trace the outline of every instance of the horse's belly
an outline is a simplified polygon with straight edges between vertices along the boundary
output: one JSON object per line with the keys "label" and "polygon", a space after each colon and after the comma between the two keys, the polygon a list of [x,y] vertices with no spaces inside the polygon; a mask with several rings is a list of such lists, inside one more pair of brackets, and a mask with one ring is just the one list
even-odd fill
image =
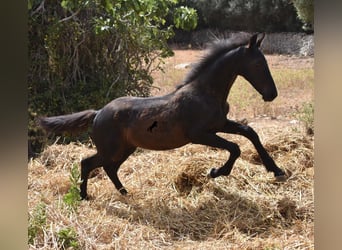
{"label": "horse's belly", "polygon": [[189,142],[182,141],[184,142],[175,142],[165,141],[160,143],[159,141],[156,143],[153,141],[148,142],[144,141],[140,141],[136,143],[136,146],[142,148],[152,150],[168,150],[177,148],[183,146]]}
{"label": "horse's belly", "polygon": [[127,138],[129,142],[133,143],[135,146],[147,149],[156,150],[166,150],[175,148],[180,147],[190,142],[186,137],[184,132],[181,127],[174,127],[172,128],[164,125],[157,122],[155,122],[144,128],[143,125],[138,131],[137,129],[129,130],[127,134],[128,138]]}

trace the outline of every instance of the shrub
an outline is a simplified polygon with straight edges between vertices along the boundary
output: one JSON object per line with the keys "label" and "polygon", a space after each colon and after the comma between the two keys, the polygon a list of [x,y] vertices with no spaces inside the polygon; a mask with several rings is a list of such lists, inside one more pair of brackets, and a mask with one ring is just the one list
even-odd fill
{"label": "shrub", "polygon": [[69,189],[68,193],[64,195],[63,200],[64,202],[67,206],[69,208],[72,210],[76,210],[81,200],[80,193],[79,185],[80,183],[80,173],[77,164],[74,164],[70,171],[70,175],[69,178],[71,183],[71,187]]}
{"label": "shrub", "polygon": [[303,29],[304,28],[306,30],[311,30],[313,29],[314,21],[314,4],[313,0],[292,0],[294,6],[295,6],[298,16],[304,23]]}
{"label": "shrub", "polygon": [[291,2],[287,0],[262,0],[256,1],[234,0],[218,0],[214,1],[200,0],[188,0],[185,1],[187,5],[197,9],[199,16],[199,28],[215,28],[242,31],[259,31],[268,32],[301,31],[302,22],[297,18],[297,14],[295,9]]}

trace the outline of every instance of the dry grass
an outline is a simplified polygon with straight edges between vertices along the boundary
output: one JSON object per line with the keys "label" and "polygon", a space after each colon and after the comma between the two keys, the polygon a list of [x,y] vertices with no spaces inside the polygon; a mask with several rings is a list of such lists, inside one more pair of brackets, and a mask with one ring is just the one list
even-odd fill
{"label": "dry grass", "polygon": [[[64,229],[72,229],[77,235],[76,239],[80,249],[314,249],[314,209],[313,186],[314,173],[313,162],[313,137],[307,136],[300,123],[290,123],[285,119],[254,116],[252,107],[247,110],[244,116],[258,133],[265,146],[280,167],[284,168],[290,176],[286,183],[275,183],[272,173],[267,173],[250,142],[238,136],[223,135],[241,146],[242,154],[236,163],[230,176],[213,179],[206,178],[211,167],[219,167],[226,161],[229,153],[204,146],[190,144],[178,149],[167,151],[158,151],[138,150],[120,168],[119,177],[130,194],[124,197],[120,195],[101,168],[88,182],[89,201],[82,201],[76,211],[69,211],[63,202],[63,197],[69,190],[71,183],[69,179],[71,168],[83,158],[94,153],[95,149],[88,145],[74,143],[67,145],[52,144],[37,158],[28,163],[28,197],[29,217],[34,218],[38,207],[43,204],[46,220],[39,225],[40,230],[28,248],[33,249],[57,249],[61,247],[59,232]],[[308,93],[308,89],[299,88]],[[283,92],[289,90],[284,86]],[[308,99],[313,98],[309,92]],[[299,105],[298,101],[291,105]],[[262,106],[256,107],[261,110]]]}
{"label": "dry grass", "polygon": [[284,184],[274,183],[272,175],[266,172],[263,166],[255,164],[255,152],[249,144],[244,145],[242,158],[238,160],[230,176],[213,179],[206,178],[207,173],[212,166],[220,166],[226,159],[228,154],[223,151],[197,145],[188,145],[179,149],[162,152],[140,150],[129,158],[122,166],[119,175],[130,194],[126,197],[121,196],[102,170],[89,182],[90,201],[83,201],[76,212],[69,213],[63,205],[62,198],[70,187],[69,175],[72,164],[79,164],[80,157],[91,154],[94,150],[78,144],[62,145],[55,144],[48,147],[41,156],[29,163],[29,213],[33,213],[34,208],[41,203],[46,204],[47,221],[43,228],[44,233],[36,238],[32,248],[54,249],[58,242],[56,232],[64,228],[72,228],[76,231],[81,249],[245,249],[313,249],[313,155],[312,151],[313,143],[311,138],[286,133],[278,135],[274,138],[264,138],[267,148],[277,161],[290,175],[289,180]]}

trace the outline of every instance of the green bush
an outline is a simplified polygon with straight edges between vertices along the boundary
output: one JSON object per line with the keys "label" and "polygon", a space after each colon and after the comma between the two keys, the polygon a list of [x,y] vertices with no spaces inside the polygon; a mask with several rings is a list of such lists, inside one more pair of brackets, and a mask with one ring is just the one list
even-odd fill
{"label": "green bush", "polygon": [[293,4],[295,7],[299,18],[304,22],[304,26],[302,27],[306,30],[310,30],[313,29],[314,23],[314,1],[312,0],[292,0]]}
{"label": "green bush", "polygon": [[80,179],[80,172],[77,164],[74,164],[71,169],[69,178],[71,185],[68,191],[63,197],[63,201],[67,206],[67,207],[73,211],[76,211],[79,204],[81,200],[80,193],[79,185],[81,184]]}
{"label": "green bush", "polygon": [[278,32],[301,31],[302,23],[297,17],[296,10],[291,2],[287,0],[262,0],[256,1],[234,0],[218,0],[214,1],[200,0],[185,0],[186,5],[194,8],[198,11],[199,19],[199,23],[198,28],[214,28],[230,30],[245,31],[249,31]]}

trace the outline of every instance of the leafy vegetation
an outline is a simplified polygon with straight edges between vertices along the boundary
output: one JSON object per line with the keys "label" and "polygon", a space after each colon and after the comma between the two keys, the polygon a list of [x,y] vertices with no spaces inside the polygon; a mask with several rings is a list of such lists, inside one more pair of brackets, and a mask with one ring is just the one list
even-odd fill
{"label": "leafy vegetation", "polygon": [[187,31],[189,31],[195,29],[197,25],[197,13],[195,9],[182,6],[181,7],[175,10],[174,19],[175,27],[177,28],[181,28]]}
{"label": "leafy vegetation", "polygon": [[196,9],[199,15],[199,23],[198,28],[208,27],[213,28],[234,30],[274,32],[285,31],[301,31],[302,23],[297,17],[296,10],[291,2],[287,0],[262,0],[256,1],[234,0],[218,0],[214,1],[200,0],[186,0],[186,4]]}
{"label": "leafy vegetation", "polygon": [[298,16],[304,23],[303,29],[309,30],[313,29],[314,21],[314,4],[313,0],[292,0],[293,3],[296,9]]}
{"label": "leafy vegetation", "polygon": [[30,215],[29,213],[28,230],[28,243],[30,244],[34,244],[34,238],[42,236],[44,227],[45,227],[46,223],[46,204],[42,203],[39,203],[34,209]]}
{"label": "leafy vegetation", "polygon": [[74,164],[70,171],[70,175],[69,178],[71,185],[68,192],[64,195],[63,200],[64,202],[67,206],[69,208],[73,211],[76,211],[79,204],[81,200],[80,193],[79,184],[80,186],[80,172],[78,168],[77,164]]}
{"label": "leafy vegetation", "polygon": [[75,249],[73,250],[81,249],[80,246],[80,245],[77,239],[77,234],[73,228],[63,228],[57,232],[57,234],[59,246],[60,249]]}

